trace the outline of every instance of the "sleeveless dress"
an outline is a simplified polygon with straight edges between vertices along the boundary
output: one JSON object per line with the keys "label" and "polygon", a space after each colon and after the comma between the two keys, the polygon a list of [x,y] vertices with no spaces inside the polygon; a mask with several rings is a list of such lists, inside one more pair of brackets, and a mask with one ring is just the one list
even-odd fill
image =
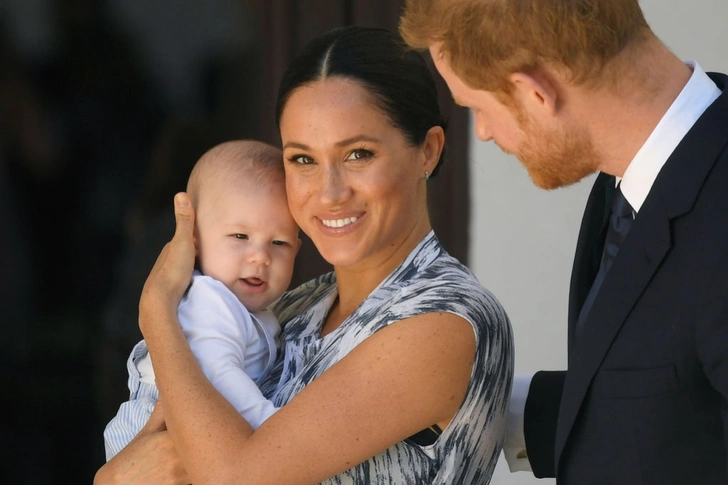
{"label": "sleeveless dress", "polygon": [[408,256],[369,296],[352,315],[336,329],[321,339],[320,332],[329,309],[336,299],[337,287],[334,273],[325,274],[283,295],[272,309],[282,324],[281,352],[273,369],[261,384],[262,392],[277,406],[283,406],[305,387],[371,335],[397,321],[429,312],[445,312],[459,315],[472,325],[476,338],[476,354],[470,381],[464,401],[450,423],[432,445],[421,446],[405,440],[342,473],[323,482],[328,485],[454,484],[473,485],[489,483],[501,450],[508,402],[512,383],[514,357],[512,332],[507,315],[495,297],[483,287],[468,269],[445,251],[432,230]]}

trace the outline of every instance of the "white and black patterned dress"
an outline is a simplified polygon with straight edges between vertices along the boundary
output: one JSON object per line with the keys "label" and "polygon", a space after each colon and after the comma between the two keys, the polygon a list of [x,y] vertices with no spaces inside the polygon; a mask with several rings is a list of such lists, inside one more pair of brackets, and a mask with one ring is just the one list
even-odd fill
{"label": "white and black patterned dress", "polygon": [[408,256],[336,330],[320,339],[320,331],[327,313],[337,296],[337,284],[333,273],[326,274],[287,293],[276,303],[274,310],[283,326],[281,353],[273,370],[261,385],[263,392],[277,406],[283,406],[306,386],[374,333],[394,322],[428,312],[446,312],[461,316],[472,324],[476,337],[476,355],[471,378],[464,401],[452,420],[433,444],[422,447],[407,440],[322,483],[359,485],[380,484],[455,484],[472,485],[489,483],[501,450],[507,407],[512,381],[514,356],[511,327],[506,314],[497,299],[482,286],[471,272],[443,249],[434,233],[430,232]]}

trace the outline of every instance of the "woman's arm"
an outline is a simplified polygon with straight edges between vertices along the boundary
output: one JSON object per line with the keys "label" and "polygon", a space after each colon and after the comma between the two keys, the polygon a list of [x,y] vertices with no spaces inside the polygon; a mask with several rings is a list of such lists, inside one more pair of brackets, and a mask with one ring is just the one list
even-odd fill
{"label": "woman's arm", "polygon": [[[471,325],[459,316],[442,313],[429,313],[397,322],[373,335],[312,383],[253,433],[249,425],[203,376],[176,321],[176,305],[192,271],[192,209],[187,206],[176,205],[178,227],[174,239],[164,250],[148,279],[140,306],[140,324],[154,361],[158,387],[165,404],[165,419],[172,439],[194,485],[238,483],[304,484],[318,482],[353,466],[434,423],[447,424],[462,402],[470,379],[475,349],[475,337]],[[137,461],[149,458],[139,455]]]}

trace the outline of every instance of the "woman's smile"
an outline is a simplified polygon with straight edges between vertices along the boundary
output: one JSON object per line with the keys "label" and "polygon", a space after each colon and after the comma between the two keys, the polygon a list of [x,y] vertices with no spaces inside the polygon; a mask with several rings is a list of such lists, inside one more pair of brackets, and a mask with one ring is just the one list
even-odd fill
{"label": "woman's smile", "polygon": [[357,221],[360,217],[354,216],[350,217],[335,219],[321,219],[321,221],[326,227],[333,228],[340,228],[351,225]]}

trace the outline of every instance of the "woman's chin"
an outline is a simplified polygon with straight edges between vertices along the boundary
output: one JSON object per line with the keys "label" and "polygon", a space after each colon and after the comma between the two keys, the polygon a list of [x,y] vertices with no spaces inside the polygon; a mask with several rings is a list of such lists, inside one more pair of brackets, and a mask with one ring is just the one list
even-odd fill
{"label": "woman's chin", "polygon": [[332,266],[342,268],[351,266],[357,263],[359,260],[350,254],[343,250],[324,252],[320,251],[321,255],[325,261],[332,265]]}
{"label": "woman's chin", "polygon": [[315,240],[314,244],[325,261],[336,267],[342,268],[356,265],[364,259],[365,255],[356,247],[349,243],[327,241],[317,245]]}

